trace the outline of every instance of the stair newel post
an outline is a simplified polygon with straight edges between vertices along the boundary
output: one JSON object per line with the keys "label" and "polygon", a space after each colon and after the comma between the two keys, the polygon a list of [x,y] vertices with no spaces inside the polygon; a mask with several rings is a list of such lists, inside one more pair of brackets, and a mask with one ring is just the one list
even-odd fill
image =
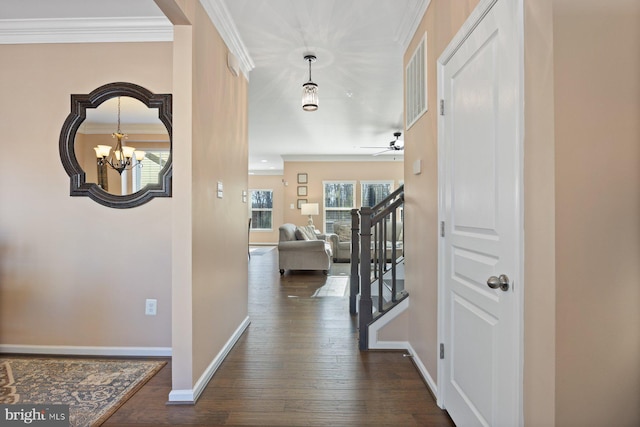
{"label": "stair newel post", "polygon": [[397,234],[397,216],[396,218],[397,207],[391,211],[391,245],[392,261],[391,265],[392,269],[392,302],[396,302],[397,285],[396,280],[396,266],[397,254],[396,250],[397,242],[396,238]]}
{"label": "stair newel post", "polygon": [[360,218],[361,225],[360,234],[361,249],[360,254],[360,296],[358,317],[359,337],[359,346],[360,350],[368,350],[368,326],[372,319],[371,278],[371,227],[372,211],[370,207],[362,207]]}
{"label": "stair newel post", "polygon": [[383,218],[376,224],[376,228],[379,230],[378,235],[378,241],[376,245],[378,249],[377,253],[378,261],[377,266],[378,272],[377,276],[378,282],[378,312],[381,313],[384,311],[384,276],[386,268],[386,246],[385,241],[387,233],[385,217]]}
{"label": "stair newel post", "polygon": [[357,301],[357,296],[359,293],[360,278],[359,273],[359,257],[360,253],[359,244],[359,233],[360,229],[359,220],[359,213],[357,209],[351,209],[351,252],[350,257],[351,257],[350,290],[350,295],[349,306],[351,315],[357,314],[357,309],[356,305]]}

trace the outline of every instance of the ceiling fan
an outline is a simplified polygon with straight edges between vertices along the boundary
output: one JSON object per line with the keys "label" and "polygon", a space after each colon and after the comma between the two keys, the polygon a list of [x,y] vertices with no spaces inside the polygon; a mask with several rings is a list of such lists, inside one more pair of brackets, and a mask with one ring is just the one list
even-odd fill
{"label": "ceiling fan", "polygon": [[379,149],[384,148],[384,150],[373,154],[373,156],[377,156],[386,152],[391,151],[402,151],[404,148],[404,146],[396,145],[401,135],[401,132],[394,132],[393,136],[394,134],[395,139],[389,142],[389,146],[387,148],[378,146],[372,147],[360,147],[363,148],[375,148]]}

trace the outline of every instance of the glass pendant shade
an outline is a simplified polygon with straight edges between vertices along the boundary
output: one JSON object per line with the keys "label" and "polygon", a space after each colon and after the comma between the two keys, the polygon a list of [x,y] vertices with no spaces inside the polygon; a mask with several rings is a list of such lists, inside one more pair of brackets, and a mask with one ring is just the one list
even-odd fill
{"label": "glass pendant shade", "polygon": [[303,110],[308,111],[314,111],[318,109],[318,86],[312,82],[308,82],[303,84],[302,105]]}
{"label": "glass pendant shade", "polygon": [[309,69],[309,80],[303,84],[302,103],[302,107],[304,111],[316,111],[318,108],[318,84],[313,83],[311,75],[311,64],[316,61],[316,57],[313,55],[307,55],[303,58],[308,61]]}
{"label": "glass pendant shade", "polygon": [[126,147],[122,147],[123,153],[125,158],[128,159],[132,158],[135,150],[135,148],[130,146],[124,146]]}
{"label": "glass pendant shade", "polygon": [[97,157],[100,158],[106,157],[109,155],[111,148],[110,146],[102,145],[97,145],[99,146],[93,148],[96,152]]}

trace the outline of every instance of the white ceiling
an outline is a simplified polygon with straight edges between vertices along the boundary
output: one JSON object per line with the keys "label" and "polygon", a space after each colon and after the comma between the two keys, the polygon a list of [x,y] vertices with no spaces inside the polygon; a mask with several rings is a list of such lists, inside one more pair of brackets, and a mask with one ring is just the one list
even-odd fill
{"label": "white ceiling", "polygon": [[[283,169],[283,159],[308,159],[339,155],[346,158],[385,159],[401,159],[400,151],[376,158],[370,155],[381,150],[360,148],[364,146],[386,146],[393,138],[393,131],[403,130],[402,54],[429,0],[202,0],[225,8],[235,25],[238,40],[256,67],[249,73],[249,170],[275,172]],[[16,32],[16,26],[33,27],[34,22],[41,26],[43,22],[74,21],[116,18],[143,25],[153,22],[157,29],[170,26],[153,0],[0,0],[0,37],[7,28]],[[319,85],[319,109],[315,112],[304,112],[301,107],[302,84],[308,80],[308,64],[302,57],[307,53],[315,54],[318,59],[312,66],[312,80]]]}

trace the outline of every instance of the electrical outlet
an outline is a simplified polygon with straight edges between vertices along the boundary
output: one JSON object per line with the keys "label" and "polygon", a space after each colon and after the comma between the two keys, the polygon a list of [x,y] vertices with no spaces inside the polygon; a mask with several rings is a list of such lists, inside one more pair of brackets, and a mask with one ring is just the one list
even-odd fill
{"label": "electrical outlet", "polygon": [[157,313],[157,299],[146,299],[145,306],[145,315],[155,316]]}

